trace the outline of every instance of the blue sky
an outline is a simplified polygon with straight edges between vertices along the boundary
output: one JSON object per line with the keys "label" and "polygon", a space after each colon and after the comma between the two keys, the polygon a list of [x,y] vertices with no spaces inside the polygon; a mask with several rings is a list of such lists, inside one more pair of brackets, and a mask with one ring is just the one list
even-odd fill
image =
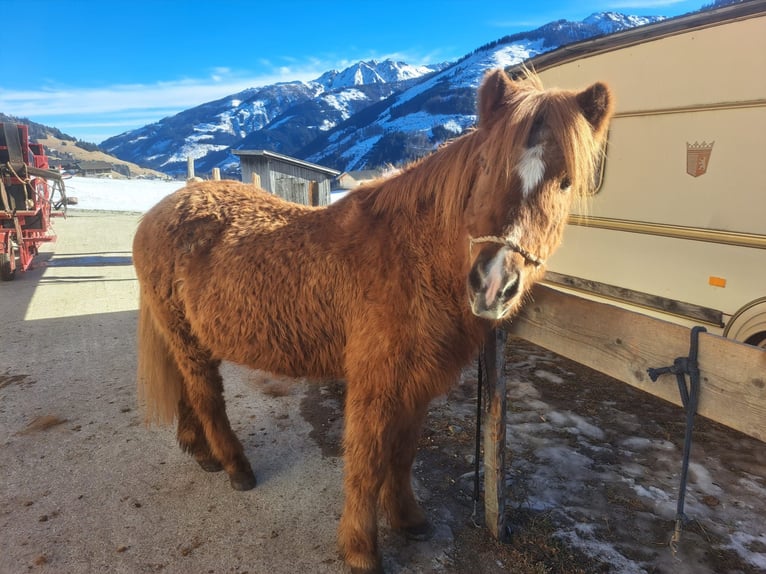
{"label": "blue sky", "polygon": [[5,70],[0,78],[0,112],[54,126],[79,139],[97,143],[109,137],[147,124],[189,108],[245,89],[281,81],[312,80],[331,68],[341,69],[359,60],[393,58],[415,65],[455,60],[482,45],[512,33],[532,29],[555,19],[581,20],[594,12],[612,10],[628,14],[673,16],[695,10],[712,1],[642,0],[565,1],[461,0],[337,0],[0,0],[0,13],[4,24],[0,55]]}

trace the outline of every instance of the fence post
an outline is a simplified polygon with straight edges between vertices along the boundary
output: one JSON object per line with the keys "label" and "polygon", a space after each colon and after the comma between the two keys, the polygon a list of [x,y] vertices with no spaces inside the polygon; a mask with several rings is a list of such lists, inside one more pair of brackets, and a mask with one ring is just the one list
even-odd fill
{"label": "fence post", "polygon": [[220,168],[216,167],[212,169],[212,179],[216,181],[220,181],[221,178],[220,173]]}
{"label": "fence post", "polygon": [[256,187],[261,188],[261,184],[260,177],[257,173],[253,172],[252,175],[252,184]]}
{"label": "fence post", "polygon": [[191,180],[195,177],[194,160],[191,156],[187,157],[187,180]]}
{"label": "fence post", "polygon": [[507,540],[505,508],[505,452],[506,430],[506,380],[503,374],[504,354],[507,333],[501,329],[495,329],[489,335],[484,347],[484,363],[486,371],[486,393],[483,440],[484,446],[484,462],[485,520],[488,528],[493,536],[502,542]]}

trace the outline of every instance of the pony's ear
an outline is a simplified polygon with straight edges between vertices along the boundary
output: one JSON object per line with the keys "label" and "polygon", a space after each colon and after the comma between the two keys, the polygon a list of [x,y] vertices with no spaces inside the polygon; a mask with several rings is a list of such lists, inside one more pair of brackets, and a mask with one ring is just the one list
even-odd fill
{"label": "pony's ear", "polygon": [[577,94],[576,98],[584,116],[591,125],[596,134],[600,134],[608,123],[613,111],[614,103],[614,99],[608,87],[604,83],[598,82],[592,85],[581,92]]}
{"label": "pony's ear", "polygon": [[501,68],[487,73],[479,90],[478,102],[479,120],[479,125],[488,125],[497,111],[506,102],[511,91],[511,82],[506,73]]}

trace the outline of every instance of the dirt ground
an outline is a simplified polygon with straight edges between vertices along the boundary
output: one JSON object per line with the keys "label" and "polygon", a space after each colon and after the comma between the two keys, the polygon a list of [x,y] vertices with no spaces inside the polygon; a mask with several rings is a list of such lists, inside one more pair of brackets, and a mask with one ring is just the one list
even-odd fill
{"label": "dirt ground", "polygon": [[[61,573],[119,572],[242,573],[345,572],[334,545],[341,504],[341,448],[343,385],[281,380],[226,364],[224,372],[229,415],[257,474],[259,486],[245,493],[230,490],[225,475],[204,473],[176,447],[172,429],[146,429],[134,394],[136,286],[128,252],[137,215],[82,213],[58,222],[59,243],[45,248],[35,269],[0,287],[0,508],[0,573],[50,572]],[[381,545],[388,573],[608,573],[751,574],[766,571],[766,445],[697,416],[686,510],[689,520],[676,554],[669,549],[680,474],[684,416],[680,409],[522,341],[511,340],[507,351],[509,544],[496,543],[481,525],[481,502],[474,514],[473,475],[476,399],[475,368],[469,368],[449,396],[433,402],[424,430],[414,474],[417,493],[435,524],[435,535],[429,542],[409,542],[381,525]]]}
{"label": "dirt ground", "polygon": [[[674,529],[685,421],[681,409],[520,339],[510,339],[507,349],[505,372],[509,386],[507,495],[509,543],[498,543],[476,524],[482,520],[481,501],[475,515],[473,462],[475,449],[476,370],[467,369],[461,382],[447,397],[434,403],[422,439],[414,476],[426,508],[450,527],[445,537],[453,548],[436,560],[440,567],[421,571],[500,573],[664,573],[713,574],[766,572],[766,448],[763,443],[697,416],[685,510],[687,521],[675,553],[669,543]],[[302,415],[314,425],[313,435],[328,456],[338,456],[343,385],[339,384],[309,389],[302,405]],[[393,571],[411,571],[391,557],[387,565]]]}

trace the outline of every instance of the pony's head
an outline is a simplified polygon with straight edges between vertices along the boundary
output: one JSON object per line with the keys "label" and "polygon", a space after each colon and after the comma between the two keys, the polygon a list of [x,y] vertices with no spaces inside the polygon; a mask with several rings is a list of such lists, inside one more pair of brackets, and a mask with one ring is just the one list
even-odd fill
{"label": "pony's head", "polygon": [[470,269],[467,284],[471,309],[475,315],[494,320],[503,319],[516,310],[526,289],[543,273],[545,262],[559,244],[570,207],[575,199],[584,196],[593,188],[609,120],[613,110],[613,98],[605,84],[597,83],[581,91],[544,90],[538,78],[531,74],[521,81],[512,81],[501,69],[487,75],[479,92],[479,123],[471,137],[475,143],[472,156],[480,165],[465,205],[464,220],[469,236]]}

